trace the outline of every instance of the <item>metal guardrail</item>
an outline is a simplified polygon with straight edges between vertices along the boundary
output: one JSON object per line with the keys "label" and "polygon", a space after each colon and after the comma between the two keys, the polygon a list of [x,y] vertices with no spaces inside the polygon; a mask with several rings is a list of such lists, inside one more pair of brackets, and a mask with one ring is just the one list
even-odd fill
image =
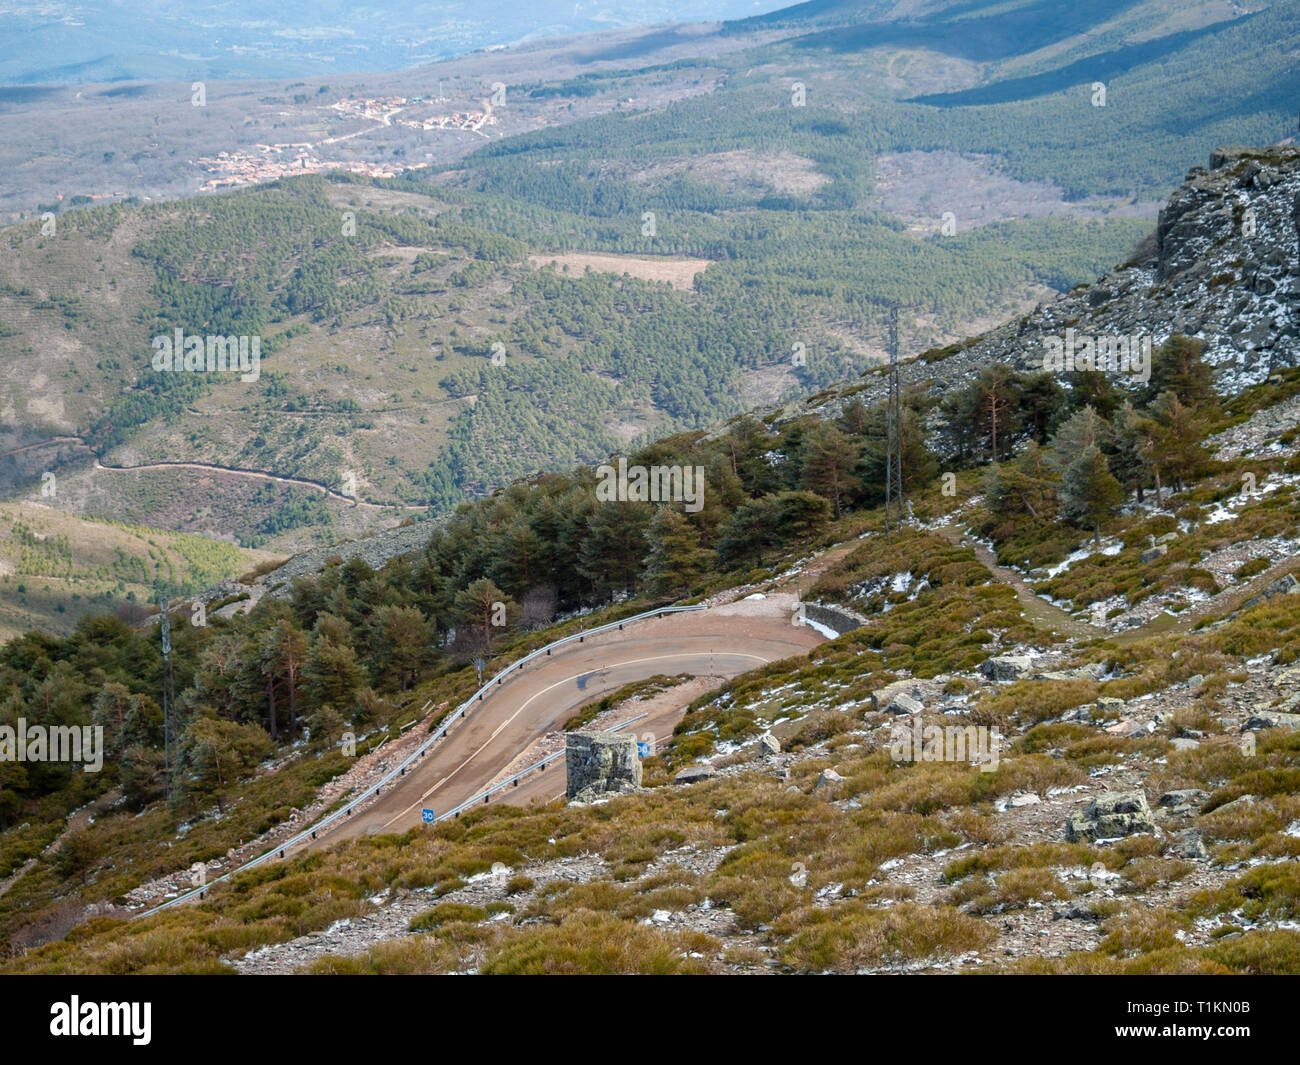
{"label": "metal guardrail", "polygon": [[[383,787],[404,775],[409,768],[449,734],[454,722],[465,719],[469,712],[508,677],[536,659],[550,656],[553,650],[605,632],[620,630],[628,623],[659,617],[669,613],[690,612],[707,609],[704,604],[663,607],[568,636],[548,644],[509,664],[446,717],[433,735],[374,785],[368,785],[360,795],[291,838],[277,845],[261,855],[203,884],[138,914],[134,918],[146,917],[204,894],[212,887],[242,872],[260,865],[276,856],[283,858],[285,851],[309,839],[315,839],[320,831],[343,817],[351,817],[354,806],[365,799],[378,794]],[[431,704],[429,699],[420,710],[422,715]],[[463,812],[464,804],[454,812]],[[471,802],[483,799],[481,794]]]}

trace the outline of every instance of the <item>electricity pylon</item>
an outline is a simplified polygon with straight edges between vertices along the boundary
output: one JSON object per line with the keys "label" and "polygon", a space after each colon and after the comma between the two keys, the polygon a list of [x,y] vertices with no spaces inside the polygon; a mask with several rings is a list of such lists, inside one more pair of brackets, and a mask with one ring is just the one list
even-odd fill
{"label": "electricity pylon", "polygon": [[[889,535],[895,526],[901,527],[903,516],[901,403],[900,390],[899,365],[898,306],[894,305],[890,307],[888,335],[889,349],[889,379],[887,404],[885,532]],[[891,518],[895,514],[897,519],[891,524]]]}

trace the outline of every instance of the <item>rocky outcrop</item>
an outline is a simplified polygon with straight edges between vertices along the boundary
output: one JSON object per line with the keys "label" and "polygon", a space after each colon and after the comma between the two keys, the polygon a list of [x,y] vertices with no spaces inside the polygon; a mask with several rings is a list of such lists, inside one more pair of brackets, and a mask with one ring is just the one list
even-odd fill
{"label": "rocky outcrop", "polygon": [[1029,656],[998,656],[987,660],[978,667],[980,672],[990,680],[1000,682],[1013,681],[1029,675],[1033,669],[1033,659]]}
{"label": "rocky outcrop", "polygon": [[697,764],[685,767],[676,773],[674,777],[674,784],[688,785],[701,782],[710,779],[716,775],[716,771],[710,766],[706,764]]}
{"label": "rocky outcrop", "polygon": [[[1207,361],[1215,370],[1216,387],[1225,395],[1264,381],[1274,372],[1300,363],[1300,146],[1228,147],[1212,153],[1209,167],[1194,167],[1163,209],[1151,247],[1088,285],[1082,285],[977,338],[902,363],[901,384],[925,388],[932,397],[966,385],[991,364],[1006,363],[1022,371],[1043,370],[1047,339],[1062,339],[1071,328],[1077,337],[1149,337],[1155,346],[1177,333],[1202,340]],[[776,425],[813,413],[825,418],[837,416],[850,395],[869,405],[884,400],[887,389],[886,373],[870,371],[860,380],[833,392],[761,413]],[[1119,386],[1134,389],[1144,385],[1135,374],[1113,374]]]}
{"label": "rocky outcrop", "polygon": [[884,708],[886,712],[898,715],[912,715],[921,713],[925,708],[923,702],[904,692],[900,692],[892,697]]}
{"label": "rocky outcrop", "polygon": [[1226,812],[1239,814],[1258,803],[1258,799],[1252,794],[1244,794],[1214,809],[1211,814],[1218,815]]}
{"label": "rocky outcrop", "polygon": [[1110,792],[1098,796],[1090,802],[1084,811],[1071,817],[1066,823],[1066,839],[1072,842],[1096,842],[1102,840],[1120,838],[1139,833],[1155,833],[1156,827],[1147,801],[1142,791]]}
{"label": "rocky outcrop", "polygon": [[904,679],[891,682],[871,693],[870,700],[872,709],[876,711],[884,711],[900,693],[905,693],[913,698],[919,698],[921,694],[922,684],[912,679]]}
{"label": "rocky outcrop", "polygon": [[567,733],[565,755],[566,777],[566,798],[571,801],[586,802],[640,790],[642,771],[635,734],[578,731]]}
{"label": "rocky outcrop", "polygon": [[1176,834],[1171,842],[1169,852],[1172,856],[1188,860],[1204,860],[1210,856],[1200,833],[1193,829],[1186,829]]}
{"label": "rocky outcrop", "polygon": [[393,558],[414,555],[424,549],[440,520],[415,522],[379,532],[372,535],[326,547],[316,548],[292,557],[281,566],[259,579],[259,583],[264,584],[273,597],[288,597],[291,581],[296,577],[313,575],[324,568],[333,558],[346,562],[356,557],[373,568],[380,568]]}
{"label": "rocky outcrop", "polygon": [[1248,609],[1275,596],[1300,592],[1300,581],[1292,574],[1288,573],[1266,587],[1261,593],[1246,600],[1242,605],[1242,609]]}
{"label": "rocky outcrop", "polygon": [[1256,731],[1277,728],[1300,729],[1300,715],[1263,709],[1258,709],[1253,712],[1251,717],[1242,726],[1243,730]]}
{"label": "rocky outcrop", "polygon": [[1208,793],[1200,789],[1177,789],[1165,793],[1158,799],[1158,807],[1169,809],[1176,813],[1185,813],[1192,812],[1209,797]]}
{"label": "rocky outcrop", "polygon": [[853,611],[841,606],[828,606],[823,604],[805,602],[800,604],[800,609],[806,618],[840,635],[861,627],[865,624],[867,619]]}
{"label": "rocky outcrop", "polygon": [[[250,611],[265,594],[274,599],[288,599],[294,578],[314,576],[331,564],[345,563],[356,557],[376,570],[395,558],[415,556],[422,551],[443,518],[411,523],[326,547],[315,548],[293,556],[277,567],[258,577],[249,584],[230,578],[186,599],[190,602],[202,602],[212,616],[226,617]],[[213,610],[212,603],[226,604]]]}
{"label": "rocky outcrop", "polygon": [[844,777],[832,768],[826,768],[820,774],[813,788],[817,790],[833,787],[843,782]]}
{"label": "rocky outcrop", "polygon": [[1084,680],[1101,680],[1107,672],[1107,666],[1102,663],[1091,663],[1086,665],[1065,670],[1055,670],[1041,671],[1034,674],[1034,678],[1053,681]]}

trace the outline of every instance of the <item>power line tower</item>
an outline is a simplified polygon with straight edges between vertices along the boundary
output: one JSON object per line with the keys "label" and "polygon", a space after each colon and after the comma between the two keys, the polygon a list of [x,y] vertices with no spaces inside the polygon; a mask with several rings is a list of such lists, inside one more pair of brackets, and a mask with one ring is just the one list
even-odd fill
{"label": "power line tower", "polygon": [[170,724],[171,713],[174,700],[174,679],[171,656],[170,621],[168,610],[169,598],[165,595],[159,595],[161,645],[165,669],[163,681],[163,712],[165,761],[164,766],[165,788],[165,797],[169,802],[173,796],[173,757]]}
{"label": "power line tower", "polygon": [[900,396],[899,361],[898,306],[894,305],[890,308],[888,330],[889,354],[889,379],[887,405],[885,531],[889,535],[895,527],[901,527],[903,516],[901,400]]}

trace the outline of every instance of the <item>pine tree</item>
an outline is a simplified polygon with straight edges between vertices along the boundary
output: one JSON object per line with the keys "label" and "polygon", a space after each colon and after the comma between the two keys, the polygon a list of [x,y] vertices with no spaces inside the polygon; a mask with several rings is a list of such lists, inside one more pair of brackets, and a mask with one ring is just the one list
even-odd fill
{"label": "pine tree", "polygon": [[280,619],[268,632],[262,647],[263,669],[267,676],[270,697],[271,733],[273,737],[277,736],[275,690],[277,683],[282,679],[287,692],[290,734],[297,728],[297,695],[300,676],[308,651],[307,639],[289,619]]}
{"label": "pine tree", "polygon": [[1116,414],[1113,422],[1114,436],[1114,453],[1110,464],[1114,475],[1127,490],[1135,491],[1139,504],[1144,498],[1144,489],[1150,475],[1145,425],[1146,421],[1127,400]]}
{"label": "pine tree", "polygon": [[1124,394],[1116,386],[1107,373],[1099,370],[1084,370],[1071,373],[1068,377],[1071,388],[1070,395],[1071,405],[1076,408],[1091,407],[1104,420],[1109,420],[1124,401]]}
{"label": "pine tree", "polygon": [[841,517],[844,500],[855,498],[863,486],[855,473],[862,456],[862,443],[829,422],[820,422],[803,434],[801,453],[804,486],[831,501],[836,521]]}
{"label": "pine tree", "polygon": [[411,687],[420,671],[430,660],[435,629],[415,607],[393,605],[380,608],[374,614],[372,648],[379,676],[397,684],[401,691],[406,691]]}
{"label": "pine tree", "polygon": [[779,474],[766,457],[775,444],[776,438],[766,430],[762,424],[749,415],[742,415],[733,424],[724,438],[733,471],[739,478],[747,494],[753,498],[777,490],[780,484]]}
{"label": "pine tree", "polygon": [[810,546],[812,538],[826,523],[830,517],[830,504],[825,498],[815,493],[804,491],[791,491],[778,494],[775,500],[780,543],[796,542],[806,551]]}
{"label": "pine tree", "polygon": [[454,607],[458,621],[465,625],[474,635],[474,640],[484,654],[490,652],[495,622],[500,620],[507,609],[506,605],[508,598],[505,593],[490,580],[483,578],[472,583],[455,596]]}
{"label": "pine tree", "polygon": [[696,585],[707,568],[709,553],[701,546],[700,531],[686,515],[670,506],[660,506],[650,524],[646,536],[650,549],[646,562],[646,581],[652,594],[674,596],[688,592]]}
{"label": "pine tree", "polygon": [[28,787],[28,774],[24,764],[16,761],[0,761],[0,831],[9,828],[13,820],[20,815],[24,805],[23,796]]}
{"label": "pine tree", "polygon": [[185,791],[192,799],[209,798],[216,800],[219,813],[224,813],[223,799],[227,789],[269,756],[273,747],[265,731],[255,725],[242,725],[208,714],[203,714],[192,720],[179,740],[180,755],[188,770],[183,777]]}
{"label": "pine tree", "polygon": [[654,509],[651,505],[633,502],[605,502],[597,505],[586,522],[586,529],[578,553],[578,570],[589,582],[596,595],[604,599],[617,592],[634,592],[648,548],[644,536]]}
{"label": "pine tree", "polygon": [[[976,424],[977,420],[976,409],[978,398],[975,387],[948,390],[940,401],[939,408],[941,416],[940,423],[942,427],[941,438],[946,449],[952,452],[957,463],[964,463],[971,458],[974,451],[977,434]],[[883,428],[881,435],[883,441]]]}
{"label": "pine tree", "polygon": [[1060,483],[1060,511],[1063,518],[1082,527],[1093,527],[1094,539],[1100,540],[1100,524],[1112,515],[1123,498],[1123,491],[1118,481],[1110,473],[1105,456],[1094,443],[1084,449],[1067,468]]}
{"label": "pine tree", "polygon": [[716,454],[706,466],[705,479],[708,489],[704,494],[703,507],[690,515],[690,519],[700,533],[701,543],[711,547],[717,540],[721,529],[737,508],[750,498],[745,493],[741,479],[733,472],[729,455]]}
{"label": "pine tree", "polygon": [[1046,443],[1052,431],[1063,418],[1065,407],[1065,392],[1054,374],[1038,373],[1029,376],[1024,380],[1020,399],[1021,417],[1033,440],[1041,445]]}
{"label": "pine tree", "polygon": [[778,505],[773,494],[743,504],[734,511],[730,520],[724,527],[716,549],[719,562],[724,567],[738,562],[749,561],[762,566],[767,553],[777,542]]}
{"label": "pine tree", "polygon": [[985,369],[978,377],[973,387],[973,420],[977,440],[988,443],[988,453],[993,461],[998,461],[1002,454],[1009,451],[1015,435],[1021,428],[1021,381],[1009,366],[999,364]]}
{"label": "pine tree", "polygon": [[904,402],[900,414],[900,432],[902,483],[904,493],[909,494],[919,490],[923,486],[933,480],[939,474],[939,462],[937,456],[927,445],[927,434],[924,414],[914,406]]}
{"label": "pine tree", "polygon": [[517,515],[498,539],[500,547],[495,553],[494,563],[489,574],[505,588],[520,592],[528,590],[544,578],[543,560],[546,552],[542,540],[522,515]]}
{"label": "pine tree", "polygon": [[1086,449],[1095,446],[1104,453],[1110,448],[1112,436],[1111,427],[1089,406],[1085,406],[1066,419],[1053,435],[1044,457],[1047,465],[1059,475],[1063,476],[1065,472]]}
{"label": "pine tree", "polygon": [[1151,377],[1146,390],[1147,399],[1154,404],[1164,392],[1173,392],[1183,406],[1194,409],[1203,416],[1213,416],[1218,410],[1218,398],[1213,386],[1213,373],[1211,367],[1203,361],[1204,344],[1200,340],[1182,335],[1174,335],[1154,353],[1152,360]]}
{"label": "pine tree", "polygon": [[[939,469],[938,459],[928,446],[924,414],[917,396],[908,393],[901,405],[899,435],[904,494],[910,494],[934,479]],[[874,503],[884,500],[886,484],[887,442],[886,436],[887,422],[886,407],[882,404],[872,409],[858,477],[864,485],[863,496],[865,501]]]}
{"label": "pine tree", "polygon": [[350,705],[363,681],[363,672],[352,645],[339,643],[329,637],[319,636],[312,641],[304,671],[310,705],[317,708],[327,705],[342,707]]}
{"label": "pine tree", "polygon": [[1207,428],[1199,410],[1186,405],[1170,390],[1160,395],[1150,407],[1149,412],[1155,424],[1153,444],[1153,465],[1164,472],[1168,481],[1180,491],[1204,469],[1210,457],[1201,444]]}
{"label": "pine tree", "polygon": [[1057,489],[1053,475],[1045,460],[1043,450],[1032,440],[1013,462],[999,464],[991,467],[984,482],[986,505],[990,513],[999,523],[999,530],[993,538],[1001,539],[1013,532],[1018,521],[1053,522],[1057,513]]}
{"label": "pine tree", "polygon": [[845,433],[855,437],[864,437],[871,422],[871,413],[861,399],[855,396],[851,398],[844,404],[840,416],[836,419],[836,423]]}

